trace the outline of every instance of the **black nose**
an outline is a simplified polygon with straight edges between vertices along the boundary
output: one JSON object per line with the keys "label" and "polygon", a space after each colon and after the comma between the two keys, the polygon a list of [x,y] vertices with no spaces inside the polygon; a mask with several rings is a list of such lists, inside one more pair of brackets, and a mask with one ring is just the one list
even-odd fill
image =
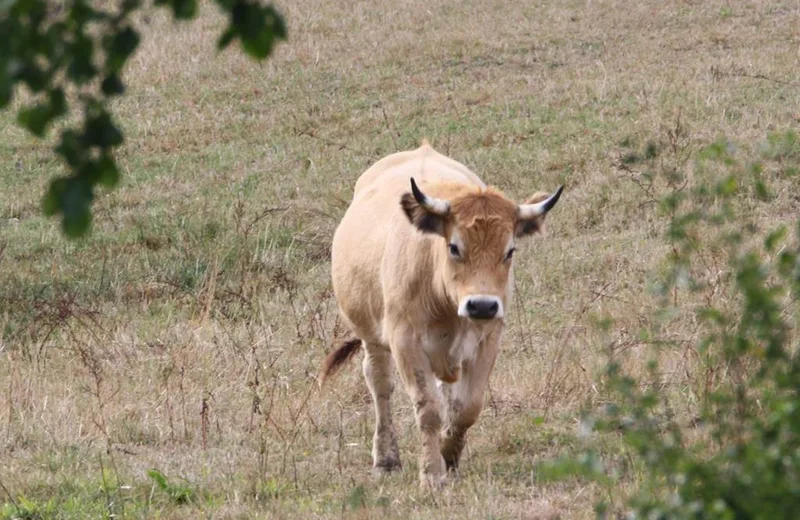
{"label": "black nose", "polygon": [[467,301],[466,308],[469,317],[473,319],[491,319],[497,314],[499,307],[498,302],[493,299],[486,299],[483,298],[479,299],[471,299]]}

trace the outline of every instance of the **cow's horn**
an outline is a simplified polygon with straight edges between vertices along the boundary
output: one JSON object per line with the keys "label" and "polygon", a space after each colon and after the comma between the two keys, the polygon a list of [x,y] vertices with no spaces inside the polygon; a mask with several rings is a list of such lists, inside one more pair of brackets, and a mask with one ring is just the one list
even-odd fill
{"label": "cow's horn", "polygon": [[551,195],[546,199],[540,202],[533,204],[525,204],[519,205],[518,213],[520,220],[529,220],[545,214],[556,205],[563,190],[563,184]]}
{"label": "cow's horn", "polygon": [[430,212],[440,216],[445,216],[449,213],[450,203],[446,200],[426,196],[418,187],[413,177],[412,176],[411,183],[412,193],[416,201],[425,209]]}

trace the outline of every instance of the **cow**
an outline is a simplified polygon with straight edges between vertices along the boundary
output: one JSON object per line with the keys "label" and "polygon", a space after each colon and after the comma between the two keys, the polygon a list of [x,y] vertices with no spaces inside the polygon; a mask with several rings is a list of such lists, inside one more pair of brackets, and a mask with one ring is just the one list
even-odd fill
{"label": "cow", "polygon": [[332,283],[337,303],[345,323],[356,336],[329,354],[322,365],[322,382],[363,347],[363,374],[373,402],[376,420],[372,447],[373,469],[380,474],[401,468],[396,434],[389,403],[394,389],[393,376],[395,365],[415,410],[417,428],[421,436],[420,481],[423,486],[442,487],[449,472],[457,469],[467,432],[481,413],[485,391],[496,358],[513,287],[512,262],[517,240],[540,231],[545,215],[558,202],[563,186],[550,195],[538,192],[523,204],[517,204],[483,182],[464,165],[441,154],[425,141],[419,148],[386,156],[364,172],[356,182],[353,199],[335,232],[332,247]]}

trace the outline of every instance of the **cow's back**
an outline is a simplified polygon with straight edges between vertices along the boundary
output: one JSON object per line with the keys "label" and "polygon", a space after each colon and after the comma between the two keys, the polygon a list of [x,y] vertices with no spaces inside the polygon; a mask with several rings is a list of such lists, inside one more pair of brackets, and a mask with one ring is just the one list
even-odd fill
{"label": "cow's back", "polygon": [[401,195],[410,190],[410,178],[414,177],[423,190],[429,184],[443,182],[470,184],[485,187],[484,183],[465,166],[440,154],[426,144],[415,150],[397,153],[380,160],[360,176],[355,187],[353,200],[335,233],[332,250],[332,273],[333,285],[339,307],[355,334],[366,341],[381,342],[384,297],[382,292],[381,267],[388,240],[398,240],[408,245],[406,254],[416,257],[418,248],[427,246],[432,239],[417,232],[408,222],[400,207]]}

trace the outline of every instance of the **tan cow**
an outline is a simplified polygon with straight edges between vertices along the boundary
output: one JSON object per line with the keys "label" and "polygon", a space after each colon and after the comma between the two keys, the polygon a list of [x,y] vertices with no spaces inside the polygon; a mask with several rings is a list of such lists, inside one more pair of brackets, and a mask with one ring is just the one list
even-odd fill
{"label": "tan cow", "polygon": [[376,419],[373,447],[373,467],[382,473],[401,467],[390,406],[395,364],[415,408],[421,439],[420,478],[423,484],[442,486],[448,469],[456,469],[468,429],[476,422],[483,405],[484,392],[495,361],[512,288],[512,259],[516,240],[539,231],[546,213],[557,203],[562,187],[550,196],[539,193],[520,206],[486,185],[465,166],[440,154],[425,142],[419,149],[389,155],[372,166],[357,181],[352,202],[335,233],[332,251],[332,284],[341,313],[358,339],[349,341],[328,356],[323,366],[323,380],[363,346],[365,353],[363,373],[373,399]]}

